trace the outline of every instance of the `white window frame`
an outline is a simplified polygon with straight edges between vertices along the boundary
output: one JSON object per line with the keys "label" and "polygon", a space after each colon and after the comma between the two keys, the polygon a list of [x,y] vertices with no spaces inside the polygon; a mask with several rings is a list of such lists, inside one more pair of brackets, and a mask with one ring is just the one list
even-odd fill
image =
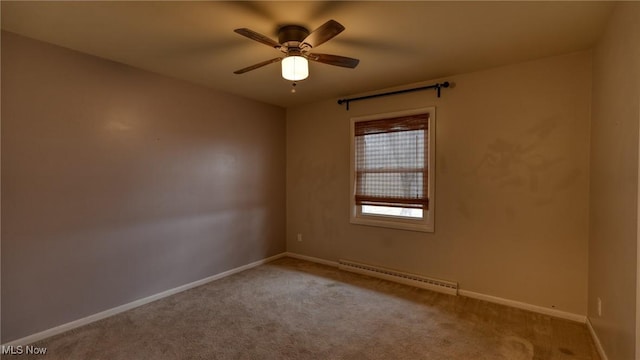
{"label": "white window frame", "polygon": [[[355,224],[391,228],[405,230],[427,232],[434,232],[435,194],[435,127],[436,119],[435,106],[414,109],[355,117],[351,118],[350,129],[350,223]],[[427,188],[429,203],[428,209],[424,210],[422,219],[413,219],[406,217],[383,215],[366,214],[362,213],[362,207],[356,204],[355,199],[356,164],[355,163],[355,125],[357,122],[414,115],[425,113],[429,113],[427,132],[427,145],[425,149],[426,152],[428,181]]]}

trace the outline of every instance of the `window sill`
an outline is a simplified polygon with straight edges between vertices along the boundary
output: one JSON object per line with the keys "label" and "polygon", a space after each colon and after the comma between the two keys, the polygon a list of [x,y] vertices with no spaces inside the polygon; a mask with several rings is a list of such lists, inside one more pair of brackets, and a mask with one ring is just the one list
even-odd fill
{"label": "window sill", "polygon": [[415,221],[399,219],[388,219],[390,220],[374,217],[362,217],[353,217],[350,219],[350,223],[360,225],[372,226],[381,227],[404,230],[410,231],[427,232],[434,233],[434,228],[433,223],[425,223],[422,221]]}

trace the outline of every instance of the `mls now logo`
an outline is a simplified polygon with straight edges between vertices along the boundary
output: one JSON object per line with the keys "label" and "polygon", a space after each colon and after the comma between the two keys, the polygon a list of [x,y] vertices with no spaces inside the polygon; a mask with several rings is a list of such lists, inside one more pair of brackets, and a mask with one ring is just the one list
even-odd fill
{"label": "mls now logo", "polygon": [[21,354],[30,355],[45,355],[48,349],[44,347],[26,346],[8,346],[2,345],[0,353],[2,355],[23,355]]}

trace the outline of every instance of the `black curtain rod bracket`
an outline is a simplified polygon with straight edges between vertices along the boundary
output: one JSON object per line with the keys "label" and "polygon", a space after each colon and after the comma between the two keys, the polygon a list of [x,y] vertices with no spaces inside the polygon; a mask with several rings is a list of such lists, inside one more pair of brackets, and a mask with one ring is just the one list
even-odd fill
{"label": "black curtain rod bracket", "polygon": [[350,98],[340,99],[336,102],[340,105],[346,102],[346,109],[348,112],[350,102],[380,97],[405,93],[412,92],[429,89],[436,89],[437,93],[437,97],[440,98],[441,94],[441,88],[447,88],[451,85],[447,80],[445,82],[414,88],[395,91],[377,94],[368,95],[354,98]]}

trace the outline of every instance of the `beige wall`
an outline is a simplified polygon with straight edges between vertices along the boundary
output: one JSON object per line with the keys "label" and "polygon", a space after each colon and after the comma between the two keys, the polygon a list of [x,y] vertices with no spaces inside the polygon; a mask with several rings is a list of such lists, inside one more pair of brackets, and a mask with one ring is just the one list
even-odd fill
{"label": "beige wall", "polygon": [[[638,223],[638,137],[640,113],[640,3],[628,3],[617,6],[602,38],[594,51],[593,70],[593,98],[592,102],[590,216],[588,315],[609,359],[633,359],[640,355],[634,348],[636,344],[636,294]],[[602,299],[602,317],[597,314],[597,297]]]}
{"label": "beige wall", "polygon": [[[330,260],[344,258],[444,279],[458,281],[463,289],[578,314],[586,315],[587,274],[589,143],[591,76],[591,53],[584,52],[449,77],[457,86],[452,89],[445,89],[439,100],[434,91],[418,92],[353,103],[349,112],[333,100],[287,109],[287,251]],[[435,233],[431,234],[349,224],[349,117],[426,106],[435,105],[437,114],[436,161]],[[296,233],[301,233],[303,241],[297,242]]]}
{"label": "beige wall", "polygon": [[2,36],[2,270],[2,339],[3,343],[234,268],[285,251],[285,114],[284,109],[228,95],[4,32]]}

